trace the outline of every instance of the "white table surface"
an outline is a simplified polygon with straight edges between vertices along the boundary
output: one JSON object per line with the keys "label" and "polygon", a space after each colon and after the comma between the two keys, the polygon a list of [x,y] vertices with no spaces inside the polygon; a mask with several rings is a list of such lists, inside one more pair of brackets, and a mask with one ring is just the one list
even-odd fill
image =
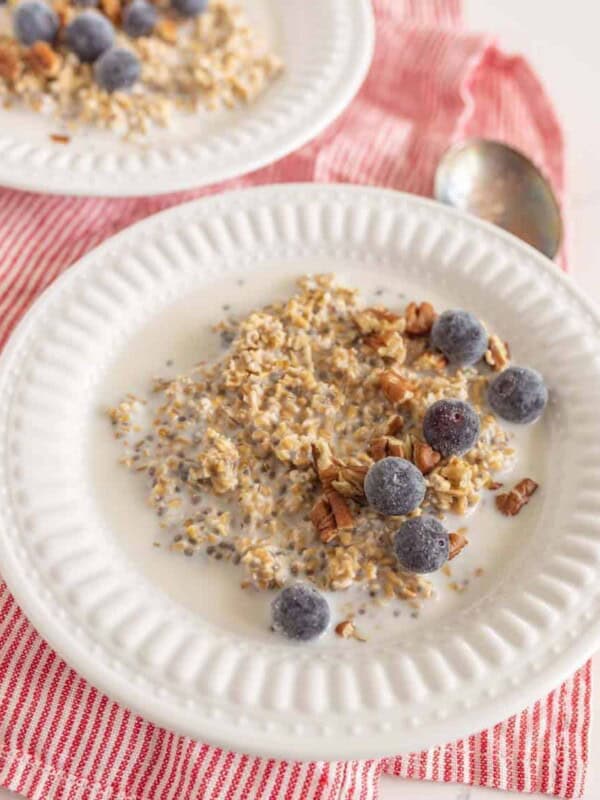
{"label": "white table surface", "polygon": [[[574,278],[590,296],[600,302],[600,266],[597,262],[597,228],[600,224],[600,126],[596,105],[600,80],[600,50],[597,33],[600,22],[600,7],[595,0],[575,0],[568,5],[547,0],[464,0],[467,22],[473,28],[495,33],[505,50],[520,52],[528,56],[549,88],[565,128],[569,150],[568,155],[569,219],[571,243],[571,261]],[[383,778],[379,800],[523,800],[523,795],[457,786],[402,781],[394,778]],[[591,761],[585,799],[592,800],[600,799],[600,765],[592,754],[600,752],[600,655],[594,660],[594,677],[595,683],[593,721],[590,744]],[[0,789],[0,800],[19,800],[15,794]]]}

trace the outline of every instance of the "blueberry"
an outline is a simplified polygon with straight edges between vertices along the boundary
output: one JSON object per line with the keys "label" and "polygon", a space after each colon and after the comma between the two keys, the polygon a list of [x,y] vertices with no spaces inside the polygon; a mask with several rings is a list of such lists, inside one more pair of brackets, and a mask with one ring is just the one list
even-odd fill
{"label": "blueberry", "polygon": [[434,347],[441,351],[451,363],[461,366],[474,364],[484,355],[488,344],[488,336],[485,329],[479,320],[471,312],[460,310],[449,310],[444,312],[435,320],[431,333],[431,341]]}
{"label": "blueberry", "polygon": [[17,7],[14,17],[14,25],[16,36],[22,45],[31,45],[37,41],[53,42],[59,29],[59,19],[54,10],[39,0],[28,0]]}
{"label": "blueberry", "polygon": [[196,16],[204,12],[208,5],[208,0],[171,0],[171,6],[183,16],[191,17]]}
{"label": "blueberry", "polygon": [[155,26],[157,18],[157,11],[155,6],[145,0],[135,0],[124,10],[122,28],[129,36],[134,37],[147,36],[152,32]]}
{"label": "blueberry", "polygon": [[431,447],[445,457],[453,455],[462,455],[472,448],[478,440],[480,429],[479,417],[471,405],[463,401],[454,399],[441,399],[428,408],[423,421],[423,430],[424,438]]}
{"label": "blueberry", "polygon": [[315,638],[324,632],[330,623],[330,609],[325,597],[313,587],[306,584],[297,583],[284,588],[273,601],[271,607],[273,629],[291,639],[307,641]]}
{"label": "blueberry", "polygon": [[377,462],[371,466],[365,478],[364,487],[367,500],[370,506],[380,513],[387,516],[396,516],[406,514],[412,511],[421,504],[425,496],[426,486],[422,474],[411,462],[399,457],[387,457]]}
{"label": "blueberry", "polygon": [[535,370],[523,367],[511,366],[499,374],[491,383],[488,389],[488,401],[493,411],[501,417],[511,422],[520,423],[530,423],[536,420],[542,414],[548,399],[548,392],[541,375]]}
{"label": "blueberry", "polygon": [[110,92],[129,88],[139,79],[141,68],[139,59],[132,51],[122,48],[115,48],[104,53],[94,66],[94,72],[96,80],[101,87]]}
{"label": "blueberry", "polygon": [[404,522],[394,537],[393,544],[394,552],[401,566],[408,571],[418,573],[428,573],[438,570],[448,560],[449,550],[449,535],[443,525],[435,518],[428,516],[423,516],[408,519]]}
{"label": "blueberry", "polygon": [[82,13],[71,22],[66,29],[66,44],[78,57],[83,62],[93,62],[103,53],[111,47],[114,41],[114,28],[108,19],[98,12],[90,10]]}

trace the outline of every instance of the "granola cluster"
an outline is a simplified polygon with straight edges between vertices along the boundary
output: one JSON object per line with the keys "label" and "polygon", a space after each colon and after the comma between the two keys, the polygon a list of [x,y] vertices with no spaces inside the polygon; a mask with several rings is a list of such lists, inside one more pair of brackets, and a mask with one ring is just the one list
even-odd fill
{"label": "granola cluster", "polygon": [[[109,412],[115,433],[124,445],[124,465],[147,476],[150,502],[175,549],[191,556],[198,551],[242,565],[245,571],[244,585],[267,589],[282,586],[291,575],[305,578],[324,590],[342,590],[358,583],[373,597],[418,599],[431,593],[425,578],[402,570],[393,556],[390,540],[405,517],[382,517],[366,505],[363,487],[365,474],[373,462],[390,455],[412,460],[426,478],[427,492],[423,504],[409,516],[428,512],[443,518],[448,511],[463,516],[476,505],[483,491],[499,487],[492,476],[510,465],[514,455],[506,433],[484,406],[485,388],[493,373],[487,366],[448,370],[444,357],[430,349],[428,335],[436,313],[429,304],[410,304],[402,314],[383,307],[363,308],[356,291],[336,284],[331,275],[301,278],[297,292],[286,301],[271,304],[241,320],[223,322],[216,328],[227,350],[215,363],[202,363],[173,379],[155,379],[152,395],[147,400],[129,396]],[[422,440],[422,419],[428,407],[441,397],[468,400],[480,416],[481,432],[477,445],[464,456],[443,457]],[[463,527],[451,535],[451,558],[467,545]]]}
{"label": "granola cluster", "polygon": [[161,15],[152,34],[141,38],[128,37],[119,27],[125,0],[102,0],[99,10],[117,27],[117,45],[128,48],[137,54],[141,63],[141,79],[131,91],[108,92],[100,87],[94,79],[92,65],[82,62],[64,46],[64,30],[79,11],[73,0],[53,0],[61,25],[56,44],[37,42],[27,48],[10,35],[0,35],[0,95],[6,108],[19,101],[35,111],[52,113],[71,129],[85,123],[112,130],[129,137],[147,134],[152,125],[168,126],[175,109],[194,112],[201,108],[211,110],[253,102],[282,71],[282,61],[266,47],[241,10],[227,0],[213,0],[205,12],[191,20],[178,16],[169,9],[168,0],[153,0]]}

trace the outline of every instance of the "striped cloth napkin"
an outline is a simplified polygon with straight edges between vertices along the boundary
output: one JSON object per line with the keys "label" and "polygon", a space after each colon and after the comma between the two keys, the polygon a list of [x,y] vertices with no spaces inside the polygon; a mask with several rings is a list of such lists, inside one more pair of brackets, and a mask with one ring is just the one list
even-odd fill
{"label": "striped cloth napkin", "polygon": [[[376,797],[379,775],[384,772],[405,777],[552,794],[566,799],[581,795],[586,770],[590,699],[590,666],[586,665],[555,691],[519,714],[477,735],[425,752],[366,762],[298,763],[261,759],[229,752],[170,733],[120,707],[80,678],[37,634],[0,581],[0,784],[39,800],[293,800],[366,800]],[[430,195],[435,164],[450,142],[475,134],[509,141],[532,156],[551,179],[560,196],[563,188],[563,147],[560,129],[542,86],[522,58],[502,55],[490,38],[461,30],[460,0],[376,0],[377,44],[373,66],[361,93],[341,118],[316,140],[274,165],[225,185],[229,188],[281,181],[341,181],[374,184]],[[26,308],[69,264],[108,236],[139,219],[176,203],[225,188],[220,187],[157,198],[112,200],[48,197],[5,190],[0,192],[0,347]]]}

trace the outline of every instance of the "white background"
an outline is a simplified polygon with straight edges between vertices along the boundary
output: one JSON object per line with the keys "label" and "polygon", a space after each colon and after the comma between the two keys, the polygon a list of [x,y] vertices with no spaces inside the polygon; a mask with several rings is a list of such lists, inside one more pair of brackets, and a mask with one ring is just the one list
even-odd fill
{"label": "white background", "polygon": [[[571,0],[569,4],[552,0],[465,0],[467,24],[472,28],[495,33],[505,50],[522,52],[528,56],[546,83],[564,125],[568,144],[568,168],[570,251],[573,276],[592,298],[600,302],[600,264],[596,264],[596,228],[600,226],[600,130],[598,104],[600,93],[600,47],[598,41],[600,14],[596,0]],[[392,778],[384,778],[381,787],[381,800],[515,800],[524,796],[466,787],[405,782]],[[600,765],[593,758],[600,748],[600,655],[594,665],[595,683],[593,721],[590,749],[591,762],[585,800],[598,800],[600,796]],[[15,795],[0,789],[0,800],[15,800]]]}

